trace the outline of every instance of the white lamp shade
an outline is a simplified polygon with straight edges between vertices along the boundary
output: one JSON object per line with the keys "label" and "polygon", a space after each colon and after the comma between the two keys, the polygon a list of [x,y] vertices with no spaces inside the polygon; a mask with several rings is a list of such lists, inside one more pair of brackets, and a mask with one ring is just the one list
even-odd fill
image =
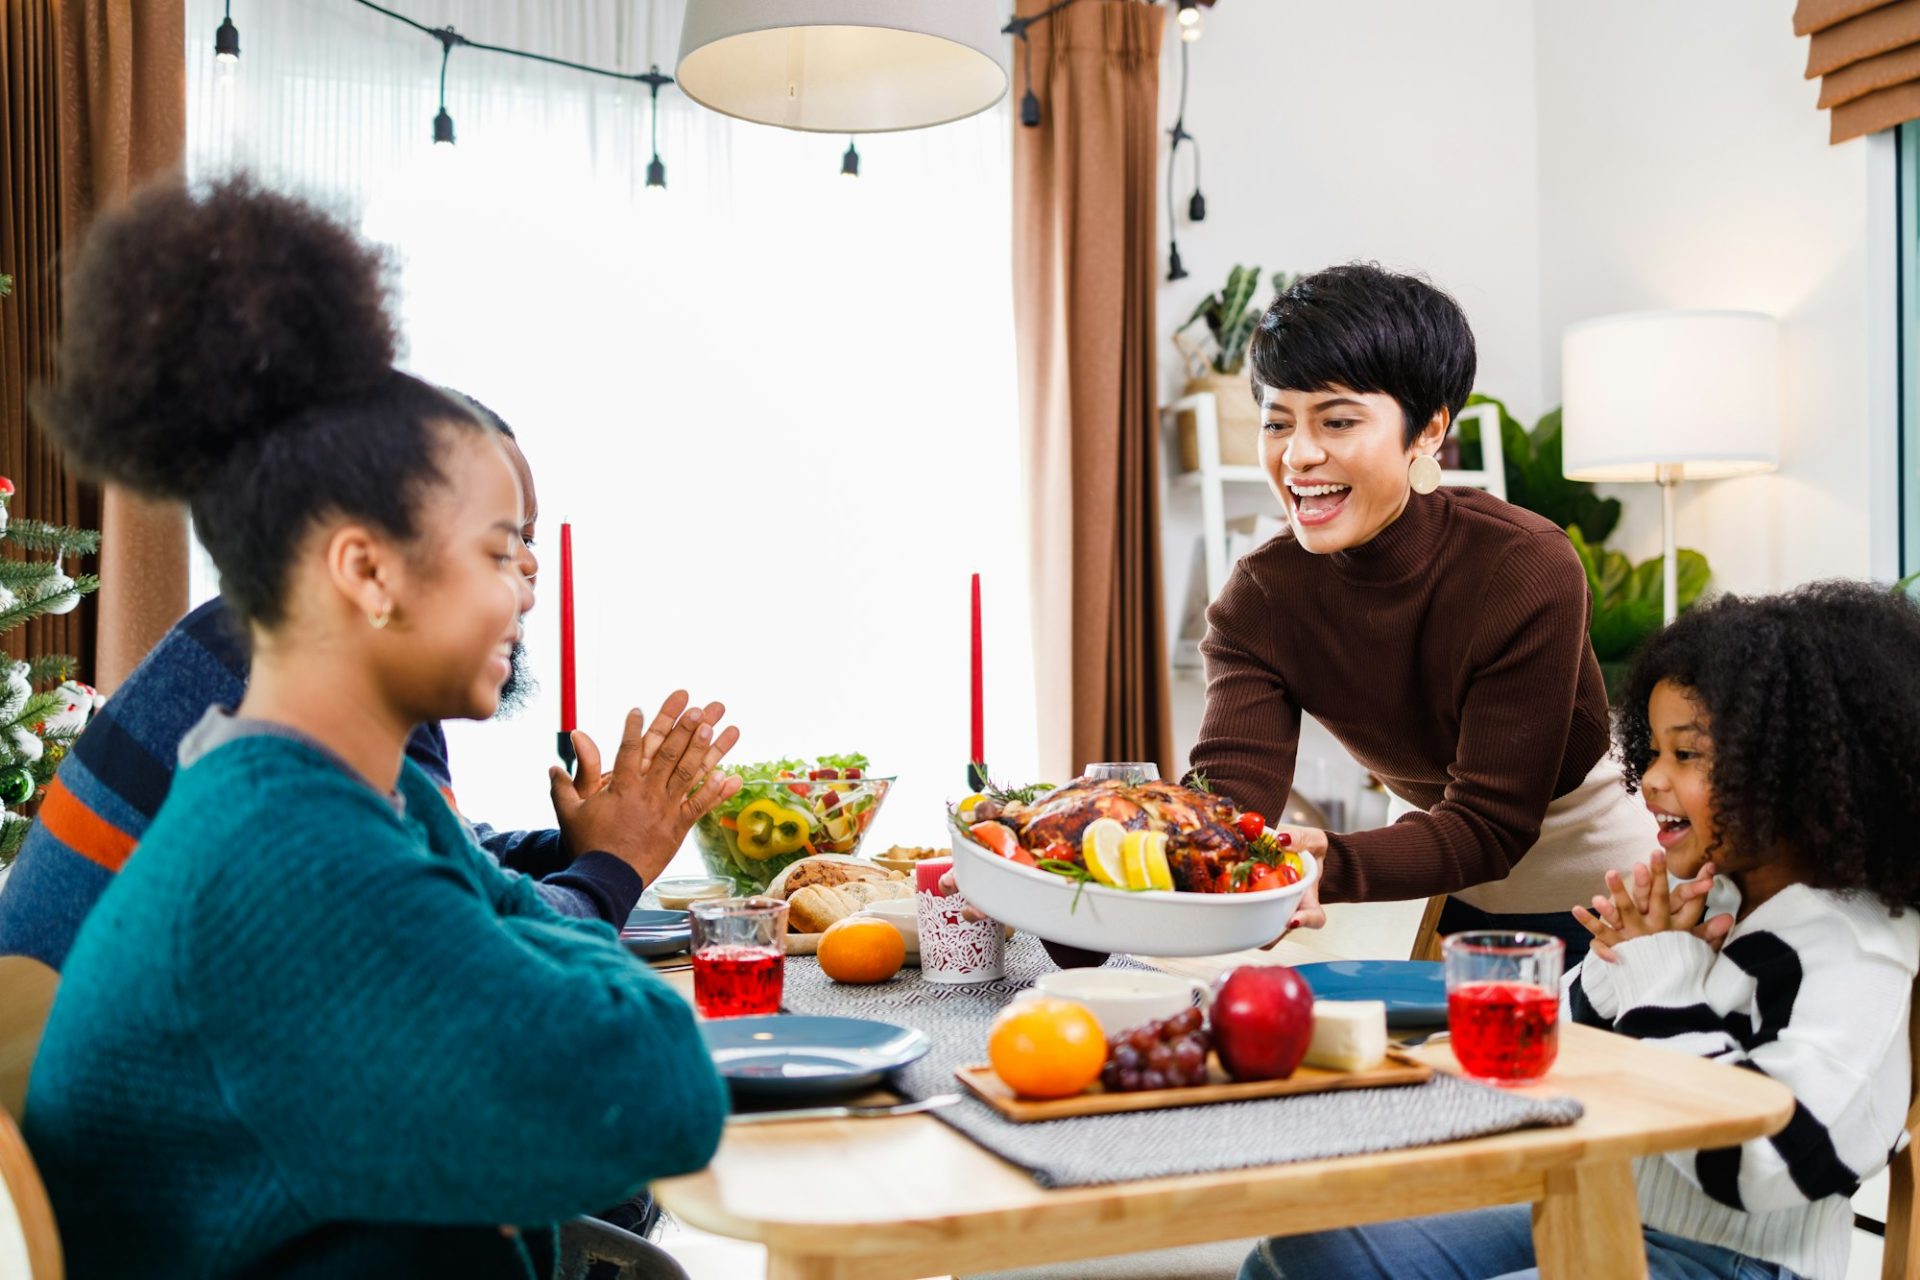
{"label": "white lamp shade", "polygon": [[1672,309],[1598,317],[1569,326],[1563,338],[1563,473],[1570,479],[1601,482],[1654,481],[1664,472],[1673,479],[1714,479],[1771,471],[1779,465],[1780,406],[1777,323],[1771,316],[1749,312]]}
{"label": "white lamp shade", "polygon": [[869,133],[924,128],[964,118],[991,107],[1005,95],[1010,79],[1003,61],[1008,44],[994,0],[688,0],[675,80],[689,98],[728,116],[796,130],[833,133]]}

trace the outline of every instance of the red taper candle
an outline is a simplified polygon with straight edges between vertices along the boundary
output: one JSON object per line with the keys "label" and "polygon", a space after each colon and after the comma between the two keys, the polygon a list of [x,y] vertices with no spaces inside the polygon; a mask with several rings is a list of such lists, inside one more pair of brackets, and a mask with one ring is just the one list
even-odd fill
{"label": "red taper candle", "polygon": [[974,573],[971,580],[971,731],[969,764],[971,773],[971,766],[985,762],[981,597],[980,574]]}
{"label": "red taper candle", "polygon": [[570,735],[577,727],[573,549],[570,521],[561,524],[560,655],[561,671],[560,754],[571,766],[572,754]]}

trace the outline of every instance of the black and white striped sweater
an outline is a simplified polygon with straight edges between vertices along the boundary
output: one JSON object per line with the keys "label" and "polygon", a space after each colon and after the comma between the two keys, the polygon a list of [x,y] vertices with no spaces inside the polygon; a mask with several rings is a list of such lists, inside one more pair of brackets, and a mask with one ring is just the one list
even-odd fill
{"label": "black and white striped sweater", "polygon": [[1638,1161],[1636,1175],[1642,1220],[1647,1226],[1783,1265],[1811,1280],[1842,1280],[1846,1271],[1852,1219],[1849,1199],[1862,1180],[1884,1166],[1902,1138],[1909,1101],[1908,1025],[1920,955],[1920,911],[1895,917],[1872,897],[1791,886],[1757,908],[1731,931],[1718,953],[1687,933],[1671,932],[1630,941],[1617,948],[1617,964],[1589,957],[1564,982],[1566,1012],[1571,1019],[1769,1075],[1791,1089],[1799,1105],[1781,1133],[1731,1148],[1681,1153]]}

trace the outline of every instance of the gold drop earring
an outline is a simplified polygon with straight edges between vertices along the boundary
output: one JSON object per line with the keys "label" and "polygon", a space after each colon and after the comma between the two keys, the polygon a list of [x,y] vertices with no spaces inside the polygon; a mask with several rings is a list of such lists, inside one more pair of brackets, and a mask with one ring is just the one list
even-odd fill
{"label": "gold drop earring", "polygon": [[370,625],[377,630],[386,628],[392,619],[394,605],[389,599],[383,604],[378,612],[369,616]]}

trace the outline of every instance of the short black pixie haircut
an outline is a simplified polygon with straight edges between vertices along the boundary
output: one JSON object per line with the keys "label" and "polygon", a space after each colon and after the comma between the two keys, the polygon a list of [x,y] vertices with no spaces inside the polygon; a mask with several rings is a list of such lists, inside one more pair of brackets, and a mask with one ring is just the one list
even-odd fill
{"label": "short black pixie haircut", "polygon": [[387,260],[343,224],[302,201],[236,178],[197,188],[163,180],[95,224],[68,278],[57,384],[37,390],[34,410],[82,471],[153,496],[184,500],[220,575],[223,594],[241,619],[271,626],[283,619],[287,571],[305,534],[324,517],[341,516],[366,522],[402,542],[417,536],[415,513],[422,493],[445,481],[435,462],[444,430],[485,430],[475,412],[439,390],[392,367],[396,352]]}
{"label": "short black pixie haircut", "polygon": [[1259,401],[1262,387],[1312,392],[1338,384],[1358,392],[1390,395],[1400,406],[1405,420],[1403,445],[1409,447],[1440,408],[1448,410],[1449,429],[1472,391],[1476,370],[1476,346],[1466,315],[1452,297],[1421,278],[1388,271],[1373,263],[1353,263],[1325,269],[1296,281],[1273,300],[1252,337],[1250,362],[1254,397]]}
{"label": "short black pixie haircut", "polygon": [[1920,610],[1904,595],[1867,583],[1829,581],[1768,597],[1723,597],[1688,612],[1650,640],[1632,667],[1616,724],[1628,788],[1636,791],[1653,758],[1648,702],[1657,683],[1672,680],[1700,704],[1709,720],[1714,815],[1721,841],[1744,857],[1766,858],[1786,844],[1800,847],[1819,866],[1819,888],[1869,892],[1891,907],[1920,906],[1920,862],[1913,845],[1920,823]]}

